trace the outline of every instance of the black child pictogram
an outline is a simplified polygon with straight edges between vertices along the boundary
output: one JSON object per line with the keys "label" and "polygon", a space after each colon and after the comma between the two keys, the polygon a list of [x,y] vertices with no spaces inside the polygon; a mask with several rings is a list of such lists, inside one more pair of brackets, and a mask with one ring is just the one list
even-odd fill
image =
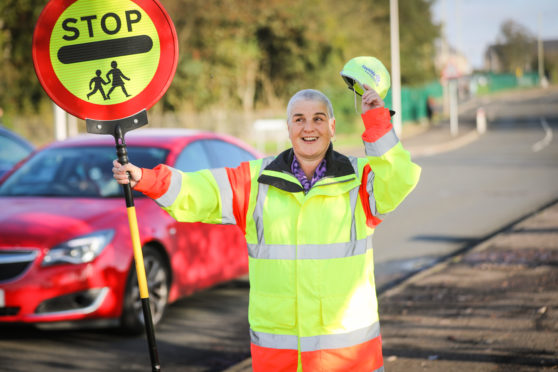
{"label": "black child pictogram", "polygon": [[[102,95],[104,100],[108,99],[106,96],[102,86],[107,84],[111,81],[105,82],[104,80],[101,76],[101,70],[96,70],[96,76],[91,79],[89,85],[89,89],[94,89],[89,93],[87,95],[88,100],[90,96],[94,94],[98,91],[100,91]],[[92,88],[93,83],[94,87]]]}
{"label": "black child pictogram", "polygon": [[112,86],[107,94],[107,98],[110,99],[110,95],[117,86],[121,87],[124,94],[128,97],[131,96],[127,92],[124,86],[125,82],[121,79],[131,80],[123,74],[120,69],[117,68],[117,62],[112,60],[111,65],[112,69],[106,74],[109,84],[111,81],[110,76],[112,73]]}

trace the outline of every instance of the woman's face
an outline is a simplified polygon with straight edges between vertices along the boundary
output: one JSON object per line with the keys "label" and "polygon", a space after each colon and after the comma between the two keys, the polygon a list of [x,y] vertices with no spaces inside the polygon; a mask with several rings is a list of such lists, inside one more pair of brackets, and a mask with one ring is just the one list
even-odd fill
{"label": "woman's face", "polygon": [[329,117],[326,104],[319,101],[307,100],[302,100],[297,102],[292,106],[291,115],[288,120],[288,131],[295,155],[299,161],[305,160],[309,161],[320,160],[324,157],[335,131],[335,119]]}

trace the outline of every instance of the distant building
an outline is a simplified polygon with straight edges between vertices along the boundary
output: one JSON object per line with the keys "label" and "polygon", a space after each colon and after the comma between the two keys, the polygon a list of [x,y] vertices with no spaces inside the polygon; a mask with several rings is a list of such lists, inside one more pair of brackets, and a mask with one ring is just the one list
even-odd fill
{"label": "distant building", "polygon": [[458,79],[458,98],[462,101],[468,99],[471,93],[470,80],[473,70],[471,63],[465,55],[448,44],[447,39],[443,38],[438,41],[436,46],[435,67],[439,74],[440,81],[444,89],[442,105],[444,115],[449,112],[449,97],[448,82],[452,79]]}
{"label": "distant building", "polygon": [[437,45],[436,49],[435,64],[436,70],[440,72],[440,78],[453,77],[460,77],[469,75],[472,73],[473,69],[471,64],[467,57],[456,49],[441,40],[441,42]]}

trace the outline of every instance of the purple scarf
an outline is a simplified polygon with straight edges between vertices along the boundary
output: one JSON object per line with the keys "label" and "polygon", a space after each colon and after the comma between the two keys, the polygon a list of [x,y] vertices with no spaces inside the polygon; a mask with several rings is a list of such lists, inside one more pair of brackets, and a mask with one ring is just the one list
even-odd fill
{"label": "purple scarf", "polygon": [[293,174],[300,182],[304,189],[305,193],[309,191],[312,186],[319,180],[325,176],[326,170],[326,162],[325,158],[321,161],[316,169],[312,178],[309,182],[304,172],[301,168],[296,156],[294,156],[291,166],[291,170]]}

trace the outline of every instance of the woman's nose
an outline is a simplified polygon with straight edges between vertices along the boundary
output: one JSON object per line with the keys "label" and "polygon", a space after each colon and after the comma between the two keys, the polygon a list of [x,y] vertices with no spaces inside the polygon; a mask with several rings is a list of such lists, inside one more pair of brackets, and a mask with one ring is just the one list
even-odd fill
{"label": "woman's nose", "polygon": [[306,120],[303,126],[303,131],[307,132],[308,131],[312,131],[314,129],[314,125],[312,121],[310,120]]}

